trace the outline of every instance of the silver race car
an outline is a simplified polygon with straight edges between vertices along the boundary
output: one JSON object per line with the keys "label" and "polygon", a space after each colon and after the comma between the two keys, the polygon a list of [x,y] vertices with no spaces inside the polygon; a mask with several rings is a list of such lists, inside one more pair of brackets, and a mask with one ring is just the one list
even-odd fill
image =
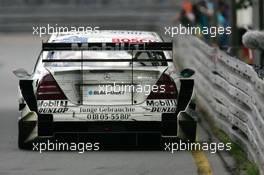
{"label": "silver race car", "polygon": [[24,69],[18,69],[13,72],[19,79],[19,109],[21,113],[18,122],[19,126],[18,143],[19,148],[24,149],[31,148],[33,141],[50,138],[69,138],[79,140],[83,138],[90,141],[95,141],[103,145],[118,143],[122,145],[143,146],[150,146],[155,143],[160,143],[168,138],[177,138],[195,141],[196,135],[196,120],[193,114],[195,107],[193,100],[193,91],[194,81],[191,77],[195,73],[188,68],[179,73],[174,66],[172,57],[173,43],[165,42],[155,32],[131,31],[99,31],[86,33],[57,33],[52,35],[48,41],[42,44],[42,49],[32,74],[27,73]]}

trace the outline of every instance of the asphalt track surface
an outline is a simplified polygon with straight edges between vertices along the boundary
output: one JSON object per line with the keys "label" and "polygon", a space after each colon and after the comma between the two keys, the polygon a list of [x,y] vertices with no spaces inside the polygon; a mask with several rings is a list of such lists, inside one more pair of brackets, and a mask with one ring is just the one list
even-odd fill
{"label": "asphalt track surface", "polygon": [[[153,150],[143,151],[110,151],[88,152],[81,154],[74,152],[47,152],[41,153],[34,151],[27,151],[19,150],[17,146],[17,119],[19,115],[17,99],[17,88],[18,80],[11,72],[17,68],[24,68],[30,72],[33,68],[36,61],[37,56],[40,51],[41,43],[42,38],[30,35],[21,34],[11,35],[0,34],[0,39],[0,128],[0,175],[40,175],[44,174],[61,175],[83,174],[94,175],[155,175],[193,175],[198,174],[198,169],[203,169],[205,165],[199,165],[199,160],[190,151],[179,151],[172,154],[166,151]],[[215,154],[205,153],[201,153],[204,160],[209,161],[205,163],[213,172],[210,174],[219,175],[228,175],[228,173],[219,157]],[[199,133],[199,138],[206,140],[207,138],[206,134],[201,129]]]}

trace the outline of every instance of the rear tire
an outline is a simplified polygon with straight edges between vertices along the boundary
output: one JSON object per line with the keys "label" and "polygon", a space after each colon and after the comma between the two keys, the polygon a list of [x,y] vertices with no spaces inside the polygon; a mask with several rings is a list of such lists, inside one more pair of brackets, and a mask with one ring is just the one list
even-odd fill
{"label": "rear tire", "polygon": [[179,121],[179,126],[181,130],[181,131],[183,134],[184,139],[191,142],[196,142],[197,140],[197,120],[192,117],[188,114],[186,113],[182,113],[182,120]]}
{"label": "rear tire", "polygon": [[33,146],[32,147],[32,142],[30,141],[31,142],[26,142],[27,139],[31,133],[35,126],[35,122],[29,121],[31,122],[25,122],[21,119],[20,121],[19,119],[18,126],[18,145],[19,149],[27,150],[31,150]]}
{"label": "rear tire", "polygon": [[180,123],[179,124],[181,128],[184,133],[185,137],[184,139],[185,139],[190,142],[196,142],[197,140],[197,122],[193,121],[180,121]]}

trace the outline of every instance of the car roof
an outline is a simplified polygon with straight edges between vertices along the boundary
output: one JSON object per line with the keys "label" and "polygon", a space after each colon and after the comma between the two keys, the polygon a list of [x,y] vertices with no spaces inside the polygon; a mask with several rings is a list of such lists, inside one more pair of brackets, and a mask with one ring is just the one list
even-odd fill
{"label": "car roof", "polygon": [[67,32],[53,33],[50,38],[48,42],[79,42],[83,43],[90,42],[162,42],[161,38],[157,33],[148,31],[138,31],[118,30],[96,30],[98,31],[80,32]]}

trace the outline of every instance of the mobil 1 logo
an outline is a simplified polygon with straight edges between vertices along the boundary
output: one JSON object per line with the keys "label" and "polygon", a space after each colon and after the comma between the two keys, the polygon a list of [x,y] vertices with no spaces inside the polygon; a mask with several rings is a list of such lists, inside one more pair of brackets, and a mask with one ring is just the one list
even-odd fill
{"label": "mobil 1 logo", "polygon": [[51,114],[52,113],[64,113],[68,111],[68,101],[64,100],[38,100],[37,105],[38,103],[38,112],[41,113]]}
{"label": "mobil 1 logo", "polygon": [[168,99],[170,100],[147,100],[146,103],[147,106],[151,108],[148,108],[149,112],[153,112],[172,113],[176,111],[176,109],[177,101],[173,99]]}

